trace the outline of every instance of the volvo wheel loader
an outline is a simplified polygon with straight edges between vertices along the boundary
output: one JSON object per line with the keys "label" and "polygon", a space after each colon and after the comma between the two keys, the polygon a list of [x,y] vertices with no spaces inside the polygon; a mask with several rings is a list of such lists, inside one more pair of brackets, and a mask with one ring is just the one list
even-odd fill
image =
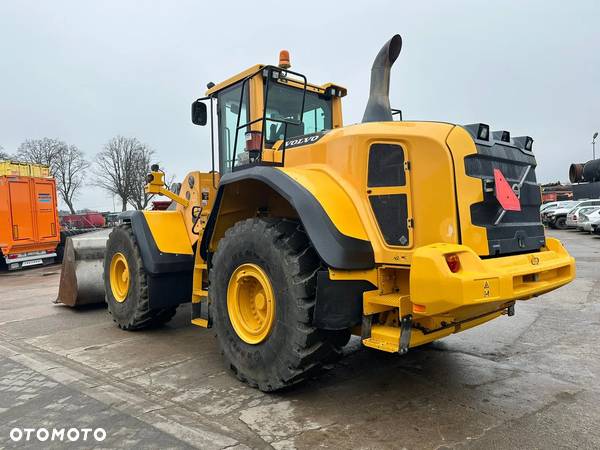
{"label": "volvo wheel loader", "polygon": [[532,138],[493,130],[481,123],[462,126],[448,123],[403,121],[389,105],[390,69],[401,51],[402,40],[397,34],[383,46],[372,65],[369,99],[361,124],[343,125],[342,102],[347,90],[336,84],[314,85],[302,74],[290,70],[289,55],[283,51],[278,65],[256,65],[218,84],[209,83],[206,95],[192,103],[192,122],[198,125],[210,124],[213,167],[218,160],[218,172],[188,174],[177,194],[164,187],[164,175],[156,165],[148,177],[147,192],[167,195],[178,205],[173,211],[135,211],[125,213],[107,241],[104,263],[104,283],[108,308],[118,326],[129,331],[168,321],[179,304],[191,301],[192,324],[214,329],[227,366],[242,380],[264,391],[274,391],[304,379],[337,356],[352,334],[359,336],[364,346],[400,355],[413,348],[515,312],[515,301],[534,298],[569,282],[575,277],[575,262],[558,240],[545,236],[539,213],[541,197],[535,174],[536,163]]}

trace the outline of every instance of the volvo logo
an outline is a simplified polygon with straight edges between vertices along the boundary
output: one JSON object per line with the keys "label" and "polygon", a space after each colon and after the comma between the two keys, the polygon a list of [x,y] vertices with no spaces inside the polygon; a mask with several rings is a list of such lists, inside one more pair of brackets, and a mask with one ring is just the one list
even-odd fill
{"label": "volvo logo", "polygon": [[285,145],[286,148],[297,147],[299,146],[312,144],[316,142],[323,137],[326,131],[322,131],[324,132],[315,133],[286,140]]}
{"label": "volvo logo", "polygon": [[538,257],[536,256],[532,256],[531,259],[531,264],[534,265],[538,265],[540,261]]}

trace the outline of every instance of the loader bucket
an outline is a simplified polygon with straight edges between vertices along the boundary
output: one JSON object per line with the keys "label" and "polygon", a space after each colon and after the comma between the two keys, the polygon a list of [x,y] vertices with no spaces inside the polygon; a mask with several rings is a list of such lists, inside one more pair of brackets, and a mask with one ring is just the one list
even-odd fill
{"label": "loader bucket", "polygon": [[105,302],[103,275],[103,262],[108,238],[112,229],[105,229],[71,237],[66,240],[61,272],[58,296],[56,302],[73,307],[90,304],[101,303]]}

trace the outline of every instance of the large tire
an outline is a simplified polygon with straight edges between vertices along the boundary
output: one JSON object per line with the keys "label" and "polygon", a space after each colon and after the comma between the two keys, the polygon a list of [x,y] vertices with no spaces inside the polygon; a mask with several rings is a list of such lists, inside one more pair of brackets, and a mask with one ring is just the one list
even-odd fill
{"label": "large tire", "polygon": [[[124,224],[114,228],[110,234],[107,244],[104,262],[104,273],[105,299],[110,313],[114,321],[121,329],[130,331],[162,325],[170,320],[175,314],[177,308],[150,309],[149,302],[147,275],[145,271],[136,239],[129,224]],[[124,301],[117,301],[111,285],[111,263],[116,254],[123,255],[128,265],[129,279],[129,285]]]}
{"label": "large tire", "polygon": [[[211,313],[218,340],[226,363],[240,380],[263,391],[274,391],[299,382],[316,373],[339,354],[340,347],[347,343],[347,333],[326,332],[313,327],[312,322],[315,300],[317,271],[322,268],[320,260],[303,229],[297,222],[283,219],[255,218],[239,222],[229,229],[219,243],[213,258],[209,279],[209,295],[211,299]],[[235,330],[228,312],[228,287],[233,274],[240,266],[250,264],[260,267],[268,277],[274,294],[275,311],[273,324],[268,335],[261,342],[252,344],[242,339]]]}

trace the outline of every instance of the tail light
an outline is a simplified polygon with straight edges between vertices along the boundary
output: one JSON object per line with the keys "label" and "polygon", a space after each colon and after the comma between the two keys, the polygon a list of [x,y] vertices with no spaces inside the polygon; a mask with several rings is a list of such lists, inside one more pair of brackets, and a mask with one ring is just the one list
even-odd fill
{"label": "tail light", "polygon": [[425,305],[417,304],[413,304],[413,312],[418,313],[425,313],[426,309],[426,307]]}
{"label": "tail light", "polygon": [[445,256],[446,261],[449,268],[452,273],[457,273],[460,269],[460,261],[457,255],[455,254],[451,254]]}

